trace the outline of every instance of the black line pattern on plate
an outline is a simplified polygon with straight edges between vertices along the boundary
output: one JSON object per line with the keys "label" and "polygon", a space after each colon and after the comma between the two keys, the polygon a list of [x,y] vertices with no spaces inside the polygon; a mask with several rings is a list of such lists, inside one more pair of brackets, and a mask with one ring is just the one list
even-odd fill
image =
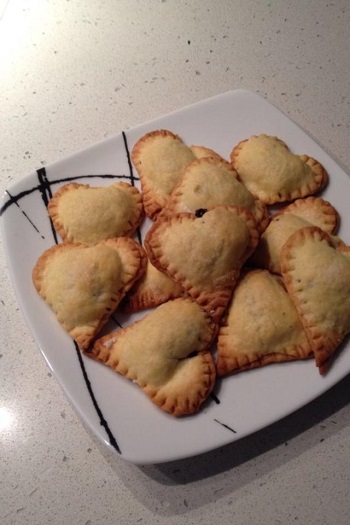
{"label": "black line pattern on plate", "polygon": [[[134,175],[133,168],[132,164],[126,135],[124,131],[123,130],[122,135],[127,158],[129,170],[129,175],[132,186],[135,186],[135,180],[139,180],[138,178],[136,179]],[[140,227],[139,228],[138,226],[136,234],[137,233],[138,242],[142,245],[142,237]]]}
{"label": "black line pattern on plate", "polygon": [[226,424],[225,424],[214,418],[214,421],[219,424],[233,433],[237,434],[237,431],[233,429],[229,426]]}
{"label": "black line pattern on plate", "polygon": [[108,436],[110,444],[112,445],[117,452],[121,454],[121,451],[117,442],[113,434],[110,429],[108,424],[96,400],[94,392],[88,375],[83,361],[81,352],[76,342],[74,340],[74,345],[81,369],[84,380],[94,407],[96,411],[100,421],[100,425],[102,425]]}
{"label": "black line pattern on plate", "polygon": [[[11,195],[9,191],[6,192],[9,198],[0,209],[0,217],[10,206],[14,205],[18,207],[23,215],[30,223],[38,234],[44,239],[45,238],[25,211],[20,206],[18,202],[27,196],[38,191],[46,208],[52,196],[52,186],[65,183],[73,182],[84,179],[91,179],[95,178],[106,179],[127,179],[134,187],[136,181],[140,181],[139,177],[134,175],[127,139],[125,132],[123,131],[122,136],[129,169],[129,174],[86,174],[71,176],[49,181],[45,167],[38,169],[37,174],[39,184],[32,187],[15,195]],[[81,352],[76,342],[73,341],[84,381],[95,410],[104,429],[109,439],[111,446],[121,455],[121,450],[98,404],[87,372],[84,363]],[[48,217],[50,221],[52,233],[55,244],[59,243],[51,218]],[[234,429],[214,418],[214,421],[234,433],[237,433]],[[217,404],[221,403],[216,395],[211,393],[210,398]],[[139,227],[137,233],[138,241],[142,246],[142,235]],[[110,317],[121,329],[123,326],[115,316]]]}
{"label": "black line pattern on plate", "polygon": [[7,189],[6,192],[9,197],[9,200],[6,201],[0,209],[0,216],[4,213],[7,208],[14,204],[18,206],[19,208],[18,202],[19,200],[32,193],[39,190],[39,186],[36,186],[28,190],[21,192],[15,196],[11,195]]}
{"label": "black line pattern on plate", "polygon": [[[67,183],[83,179],[99,178],[104,179],[128,179],[134,185],[135,181],[139,181],[138,177],[122,174],[123,175],[109,174],[98,174],[96,175],[90,174],[86,175],[80,175],[68,177],[63,178],[54,180],[49,183],[51,187],[57,184]],[[6,192],[10,198],[3,205],[0,209],[0,217],[12,204],[18,205],[18,201],[27,196],[39,190],[41,194],[43,191],[40,184],[29,189],[19,193],[16,195],[11,195],[7,190]]]}
{"label": "black line pattern on plate", "polygon": [[[126,136],[122,131],[123,142],[129,169],[129,174],[95,174],[85,175],[85,174],[61,178],[49,182],[45,166],[36,171],[39,184],[17,194],[13,195],[8,191],[6,192],[9,198],[0,209],[0,217],[10,206],[14,205],[19,208],[24,217],[28,220],[38,234],[45,239],[37,227],[27,213],[19,206],[19,201],[32,193],[39,192],[46,209],[52,196],[52,186],[59,184],[67,183],[84,179],[91,179],[95,178],[106,179],[121,179],[128,180],[134,187],[136,181],[140,181],[138,177],[134,175]],[[83,377],[93,405],[99,418],[100,422],[108,436],[110,444],[117,452],[121,454],[120,448],[98,404],[87,372],[84,363],[81,352],[75,341],[73,341]],[[55,244],[59,243],[51,218],[48,217],[50,221],[52,233]],[[122,327],[121,323],[114,317],[113,318],[118,326]],[[140,244],[142,240],[140,231],[138,230],[138,237]]]}
{"label": "black line pattern on plate", "polygon": [[[13,197],[7,189],[6,192],[10,199],[11,200],[7,201],[8,204],[13,203],[19,208],[21,212],[24,216],[26,218],[36,231],[41,237],[42,239],[46,239],[45,238],[41,233],[39,229],[30,218],[28,215],[21,207],[18,203],[17,200],[13,199]],[[27,195],[30,192],[26,192]],[[1,211],[3,210],[0,210],[0,214],[1,216]]]}
{"label": "black line pattern on plate", "polygon": [[220,404],[220,401],[218,397],[212,392],[211,391],[210,397],[216,404]]}
{"label": "black line pattern on plate", "polygon": [[110,320],[114,321],[114,322],[119,328],[123,328],[123,326],[119,321],[114,315],[111,315],[110,318]]}
{"label": "black line pattern on plate", "polygon": [[[39,182],[40,183],[38,188],[41,194],[46,210],[49,202],[52,197],[52,193],[51,189],[50,184],[47,178],[46,169],[43,167],[37,170],[37,174]],[[48,217],[50,224],[53,237],[56,245],[58,244],[58,240],[57,236],[52,220],[50,216]]]}
{"label": "black line pattern on plate", "polygon": [[130,180],[132,185],[135,186],[135,180],[131,158],[128,146],[127,138],[125,132],[123,131],[122,133],[123,141],[128,163]]}
{"label": "black line pattern on plate", "polygon": [[[107,422],[96,400],[89,377],[85,368],[84,362],[79,348],[75,341],[73,341],[78,358],[79,363],[84,380],[93,405],[97,413],[100,420],[100,423],[104,428],[109,438],[110,444],[114,447],[117,452],[121,453],[120,449],[114,436],[111,431]],[[39,190],[42,194],[42,198],[46,208],[47,208],[49,201],[52,196],[52,192],[45,168],[41,168],[37,172],[38,178],[40,183]],[[58,244],[57,234],[54,228],[51,218],[49,218],[55,243]]]}

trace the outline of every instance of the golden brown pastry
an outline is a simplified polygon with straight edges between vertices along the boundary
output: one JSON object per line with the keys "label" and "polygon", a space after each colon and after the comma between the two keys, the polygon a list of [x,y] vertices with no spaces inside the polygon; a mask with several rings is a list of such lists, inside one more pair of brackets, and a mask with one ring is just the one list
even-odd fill
{"label": "golden brown pastry", "polygon": [[145,247],[152,264],[182,286],[184,290],[188,293],[217,321],[221,316],[227,304],[239,275],[240,270],[245,261],[255,248],[259,237],[257,225],[255,220],[248,210],[237,207],[219,206],[206,210],[198,210],[196,215],[183,213],[170,216],[162,215],[150,229],[145,239]]}
{"label": "golden brown pastry", "polygon": [[180,416],[196,412],[207,398],[214,385],[216,376],[215,365],[209,349],[217,327],[200,307],[193,301],[188,298],[181,298],[163,304],[132,325],[108,335],[96,341],[92,350],[86,354],[105,364],[139,385],[155,405],[174,416]]}
{"label": "golden brown pastry", "polygon": [[194,213],[196,209],[204,208],[208,208],[219,205],[236,206],[241,206],[247,208],[252,214],[256,220],[262,232],[268,224],[269,218],[266,206],[253,196],[238,179],[236,171],[231,167],[229,163],[217,157],[204,157],[191,163],[185,170],[183,175],[174,189],[168,202],[167,209],[171,212],[185,212]]}
{"label": "golden brown pastry", "polygon": [[[280,274],[280,255],[283,246],[293,232],[304,227],[315,225],[332,234],[336,230],[338,222],[338,212],[326,201],[317,197],[309,197],[304,199],[299,199],[293,203],[283,208],[275,214],[266,229],[262,234],[257,248],[250,258],[249,262],[255,266],[267,269],[274,273]],[[344,243],[338,238],[332,235],[332,241],[334,245],[339,245]]]}
{"label": "golden brown pastry", "polygon": [[322,165],[316,160],[306,155],[296,155],[292,153],[284,142],[277,137],[261,134],[242,141],[231,151],[231,161],[241,180],[250,192],[267,205],[293,200],[311,195],[321,190],[325,185],[328,179],[328,174]]}
{"label": "golden brown pastry", "polygon": [[153,308],[163,303],[181,296],[184,294],[182,287],[156,268],[147,259],[147,264],[145,273],[134,285],[128,293],[123,302],[123,310],[127,312],[137,312],[146,309]]}
{"label": "golden brown pastry", "polygon": [[330,359],[336,349],[350,331],[350,247],[344,246],[334,247],[329,235],[318,227],[309,227],[297,231],[288,240],[282,249],[281,260],[282,275],[289,293],[295,305],[314,352],[316,363],[321,373],[327,369]]}
{"label": "golden brown pastry", "polygon": [[223,161],[224,159],[218,154],[213,150],[204,146],[192,145],[190,148],[196,159],[199,159],[207,157],[213,157],[219,160]]}
{"label": "golden brown pastry", "polygon": [[145,270],[146,260],[145,253],[139,244],[129,238],[118,238],[102,241],[95,245],[86,245],[79,243],[70,243],[54,246],[44,252],[39,258],[33,270],[33,282],[37,291],[51,308],[62,326],[77,343],[81,349],[87,349],[92,341],[107,321],[133,283],[142,275]]}
{"label": "golden brown pastry", "polygon": [[182,175],[184,170],[196,157],[189,147],[185,145],[179,136],[167,130],[157,130],[148,133],[141,137],[133,147],[131,157],[137,171],[140,177],[143,194],[143,202],[146,215],[154,220],[161,210],[166,206],[169,197],[174,187]]}
{"label": "golden brown pastry", "polygon": [[293,214],[293,215],[303,219],[313,225],[317,226],[330,234],[334,234],[338,228],[339,222],[339,215],[336,209],[327,201],[319,197],[310,196],[305,198],[295,200],[295,201],[284,207],[274,214],[274,219],[285,214]]}
{"label": "golden brown pastry", "polygon": [[306,358],[312,356],[312,351],[294,305],[283,285],[282,280],[265,270],[258,269],[243,273],[236,286],[225,317],[222,321],[219,331],[217,347],[217,375],[225,375],[230,373],[258,367],[271,363],[277,363]]}
{"label": "golden brown pastry", "polygon": [[125,236],[131,236],[139,225],[143,217],[142,197],[138,189],[125,182],[118,182],[108,187],[92,187],[88,185],[73,183],[62,186],[54,195],[48,205],[48,210],[56,230],[64,242],[80,242],[88,244],[94,244],[106,239]]}

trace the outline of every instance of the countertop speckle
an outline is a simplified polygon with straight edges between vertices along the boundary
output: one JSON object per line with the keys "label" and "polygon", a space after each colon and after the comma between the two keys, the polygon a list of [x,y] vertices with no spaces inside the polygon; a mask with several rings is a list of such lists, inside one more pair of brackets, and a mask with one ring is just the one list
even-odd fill
{"label": "countertop speckle", "polygon": [[[350,4],[348,0],[215,1],[211,0],[102,0],[98,1],[58,0],[0,0],[0,120],[1,124],[0,169],[1,195],[9,185],[40,167],[136,125],[230,89],[243,88],[259,93],[301,126],[350,174],[349,128],[350,124]],[[1,248],[0,316],[0,411],[0,514],[3,525],[86,524],[239,524],[259,525],[304,524],[348,525],[350,518],[350,376],[342,381],[323,396],[282,421],[237,442],[201,456],[156,466],[135,466],[110,453],[81,422],[46,365],[23,318],[12,287],[4,254]]]}

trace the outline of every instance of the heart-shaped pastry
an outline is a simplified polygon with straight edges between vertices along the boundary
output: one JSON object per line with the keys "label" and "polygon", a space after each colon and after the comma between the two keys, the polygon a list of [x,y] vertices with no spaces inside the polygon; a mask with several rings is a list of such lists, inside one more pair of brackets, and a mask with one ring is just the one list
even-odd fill
{"label": "heart-shaped pastry", "polygon": [[196,159],[206,158],[207,157],[211,157],[216,159],[219,161],[224,161],[224,159],[217,153],[213,150],[204,146],[192,145],[190,148]]}
{"label": "heart-shaped pastry", "polygon": [[163,304],[140,320],[125,328],[107,335],[96,341],[92,350],[86,353],[90,357],[100,361],[139,385],[154,403],[163,410],[175,416],[179,416],[196,412],[208,396],[215,384],[216,372],[213,357],[208,349],[216,332],[216,326],[205,312],[193,301],[188,298],[181,298]]}
{"label": "heart-shaped pastry", "polygon": [[146,215],[154,220],[159,212],[166,206],[169,197],[174,187],[182,175],[184,170],[196,157],[189,147],[185,145],[179,136],[167,130],[155,130],[144,135],[137,141],[132,150],[131,158],[140,177],[143,194],[143,202]]}
{"label": "heart-shaped pastry", "polygon": [[316,160],[306,155],[296,155],[291,152],[286,144],[277,137],[261,134],[242,141],[231,151],[231,161],[241,180],[250,192],[266,204],[271,204],[288,201],[314,194],[324,187],[328,179],[328,174],[322,165]]}
{"label": "heart-shaped pastry", "polygon": [[316,363],[322,373],[328,368],[329,360],[336,349],[350,331],[350,247],[344,246],[334,247],[328,234],[317,227],[308,227],[295,232],[288,240],[282,249],[281,260],[282,275],[289,293],[296,306],[297,310],[314,352]]}
{"label": "heart-shaped pastry", "polygon": [[61,325],[77,343],[81,349],[86,349],[107,321],[133,283],[145,272],[146,258],[144,251],[139,244],[129,238],[120,238],[103,241],[93,246],[76,243],[70,243],[54,246],[44,252],[39,258],[33,270],[33,284],[40,295],[52,309]]}
{"label": "heart-shaped pastry", "polygon": [[168,202],[166,209],[173,213],[178,213],[185,212],[194,213],[196,209],[209,208],[219,205],[234,206],[241,206],[247,208],[252,214],[256,220],[262,232],[268,224],[269,218],[266,206],[252,195],[238,179],[237,173],[229,163],[217,157],[203,157],[191,163],[185,170],[183,175],[174,189]]}
{"label": "heart-shaped pastry", "polygon": [[306,198],[298,199],[288,205],[283,207],[274,214],[274,219],[285,214],[291,214],[300,218],[315,226],[320,228],[330,234],[334,234],[338,227],[340,219],[337,210],[327,201],[319,197],[310,196]]}
{"label": "heart-shaped pastry", "polygon": [[128,293],[123,301],[123,311],[130,313],[142,310],[156,307],[163,303],[181,296],[184,294],[182,287],[156,268],[147,259],[147,264],[145,273],[134,285]]}
{"label": "heart-shaped pastry", "polygon": [[235,288],[225,317],[222,321],[219,331],[217,347],[217,369],[218,375],[225,375],[230,373],[258,367],[271,363],[278,363],[307,358],[313,354],[305,332],[298,316],[296,309],[281,280],[265,270],[252,270],[242,274]]}
{"label": "heart-shaped pastry", "polygon": [[132,150],[131,158],[140,177],[143,194],[143,202],[146,215],[152,219],[155,219],[168,203],[169,197],[177,183],[181,178],[186,167],[194,160],[209,156],[221,159],[219,155],[211,149],[203,146],[188,146],[183,142],[179,136],[167,130],[162,129],[149,132],[142,136],[135,144]]}
{"label": "heart-shaped pastry", "polygon": [[255,248],[259,237],[256,221],[246,208],[219,206],[208,210],[198,210],[196,215],[190,214],[161,215],[151,228],[145,239],[145,247],[150,259],[151,263],[181,285],[217,322],[226,306],[239,275],[242,265]]}
{"label": "heart-shaped pastry", "polygon": [[[293,203],[283,208],[274,215],[266,229],[262,234],[257,248],[252,255],[249,262],[255,266],[267,269],[271,272],[281,274],[280,261],[280,256],[282,248],[285,243],[292,234],[299,229],[313,225],[318,227],[331,234],[335,232],[338,222],[338,214],[331,204],[324,200],[318,197],[310,197],[303,199],[298,199]],[[344,243],[338,238],[332,235],[332,241],[335,246]]]}
{"label": "heart-shaped pastry", "polygon": [[143,214],[142,198],[140,193],[134,186],[124,182],[119,182],[107,187],[92,187],[88,185],[73,183],[62,186],[54,195],[48,205],[48,210],[53,222],[55,229],[64,242],[79,242],[89,244],[94,244],[106,239],[132,235],[142,220]]}

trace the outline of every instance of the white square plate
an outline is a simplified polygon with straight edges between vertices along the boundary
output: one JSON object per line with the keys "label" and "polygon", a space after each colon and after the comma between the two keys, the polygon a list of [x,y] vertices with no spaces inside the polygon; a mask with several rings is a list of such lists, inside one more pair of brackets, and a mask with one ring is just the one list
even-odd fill
{"label": "white square plate", "polygon": [[[346,243],[350,243],[350,215],[348,211],[350,180],[346,173],[299,127],[272,105],[254,93],[238,90],[214,97],[140,126],[37,171],[10,187],[3,197],[1,227],[11,275],[21,308],[40,349],[50,368],[80,415],[96,435],[109,447],[116,450],[123,458],[139,464],[164,462],[202,453],[241,438],[264,427],[289,414],[320,395],[350,372],[350,356],[349,341],[345,342],[331,369],[324,377],[320,376],[313,360],[272,365],[224,378],[217,382],[214,394],[196,415],[177,419],[164,413],[152,404],[138,387],[108,368],[81,355],[74,343],[59,325],[50,309],[37,294],[32,284],[31,273],[39,254],[57,242],[46,209],[48,199],[64,182],[75,181],[97,186],[111,184],[117,177],[139,186],[139,182],[130,162],[129,152],[140,136],[150,130],[165,128],[177,133],[189,145],[195,144],[210,147],[227,159],[233,146],[241,140],[253,134],[265,133],[275,135],[284,140],[294,153],[305,153],[319,160],[329,173],[330,182],[321,195],[335,206],[341,217],[340,235]],[[119,322],[128,324],[142,315],[125,318],[115,314]],[[143,237],[147,227],[147,221],[141,231]]]}

